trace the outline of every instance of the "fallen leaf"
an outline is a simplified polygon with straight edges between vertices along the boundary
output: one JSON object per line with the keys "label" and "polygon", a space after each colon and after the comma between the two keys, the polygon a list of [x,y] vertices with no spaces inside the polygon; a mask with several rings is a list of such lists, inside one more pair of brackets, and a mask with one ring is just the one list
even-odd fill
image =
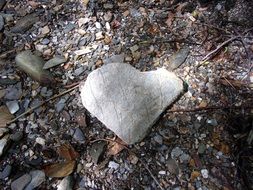
{"label": "fallen leaf", "polygon": [[67,161],[75,160],[75,159],[79,157],[79,153],[75,151],[73,147],[69,144],[65,143],[67,144],[64,144],[58,147],[57,150],[58,154]]}
{"label": "fallen leaf", "polygon": [[59,163],[48,165],[44,167],[44,171],[47,177],[52,177],[50,178],[57,177],[65,177],[69,175],[73,172],[75,167],[76,161],[67,161],[69,162]]}
{"label": "fallen leaf", "polygon": [[28,4],[34,9],[38,7],[39,5],[40,7],[40,3],[33,1],[28,1]]}
{"label": "fallen leaf", "polygon": [[86,7],[89,2],[89,0],[82,0],[83,6],[84,4]]}
{"label": "fallen leaf", "polygon": [[108,150],[107,154],[110,155],[116,155],[124,149],[126,145],[127,144],[120,139],[118,137],[115,141],[111,141],[108,146]]}
{"label": "fallen leaf", "polygon": [[230,151],[230,149],[228,145],[224,143],[221,143],[220,146],[219,150],[225,154],[228,154]]}
{"label": "fallen leaf", "polygon": [[199,103],[199,108],[204,108],[208,106],[206,105],[208,105],[206,101],[202,100],[204,101],[201,101],[200,105]]}
{"label": "fallen leaf", "polygon": [[80,115],[82,114],[76,116],[76,120],[79,126],[82,127],[87,127],[86,120],[86,116],[84,115]]}
{"label": "fallen leaf", "polygon": [[0,127],[6,127],[6,124],[14,118],[12,114],[11,114],[6,106],[0,106]]}
{"label": "fallen leaf", "polygon": [[200,172],[196,171],[193,171],[191,174],[191,179],[190,177],[191,181],[193,181],[198,177],[200,176]]}

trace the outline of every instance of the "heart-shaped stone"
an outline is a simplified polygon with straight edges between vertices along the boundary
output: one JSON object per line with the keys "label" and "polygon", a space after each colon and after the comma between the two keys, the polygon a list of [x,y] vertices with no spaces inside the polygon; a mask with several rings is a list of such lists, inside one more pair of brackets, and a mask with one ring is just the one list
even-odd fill
{"label": "heart-shaped stone", "polygon": [[142,140],[163,111],[183,92],[183,81],[174,74],[162,68],[154,71],[144,72],[140,72],[129,64],[121,63],[113,63],[105,65],[89,74],[84,84],[80,85],[82,103],[88,111],[99,119],[104,125],[115,133],[119,137],[128,144],[132,144]]}

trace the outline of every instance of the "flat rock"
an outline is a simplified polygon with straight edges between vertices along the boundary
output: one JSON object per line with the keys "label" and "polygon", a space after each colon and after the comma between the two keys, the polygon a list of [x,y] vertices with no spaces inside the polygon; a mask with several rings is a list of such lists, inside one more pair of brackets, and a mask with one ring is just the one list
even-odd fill
{"label": "flat rock", "polygon": [[32,178],[30,182],[25,188],[25,190],[32,190],[39,186],[39,185],[45,181],[45,173],[43,171],[39,170],[35,170],[33,171],[32,171],[29,173],[31,177]]}
{"label": "flat rock", "polygon": [[2,10],[2,9],[6,3],[6,0],[0,0],[0,10]]}
{"label": "flat rock", "polygon": [[48,69],[63,63],[67,61],[66,60],[64,57],[57,57],[57,56],[47,61],[43,67],[43,69]]}
{"label": "flat rock", "polygon": [[3,19],[2,15],[0,15],[0,32],[4,27],[4,17]]}
{"label": "flat rock", "polygon": [[24,175],[15,180],[11,183],[11,190],[23,190],[25,187],[31,180],[32,179],[30,175],[28,174],[24,174]]}
{"label": "flat rock", "polygon": [[46,70],[43,70],[44,63],[45,63],[43,59],[42,58],[35,55],[29,50],[25,51],[24,51],[18,54],[15,59],[17,65],[20,69],[26,73],[32,78],[37,81],[43,84],[47,85],[51,84],[54,80],[52,75],[51,74],[51,73]]}
{"label": "flat rock", "polygon": [[2,156],[2,155],[6,149],[7,145],[8,145],[9,135],[5,135],[1,140],[0,138],[0,156]]}
{"label": "flat rock", "polygon": [[168,63],[168,67],[166,67],[170,70],[174,70],[177,69],[180,65],[184,63],[189,53],[189,48],[187,47],[185,47],[179,50],[179,51],[175,53],[169,58]]}
{"label": "flat rock", "polygon": [[24,33],[32,27],[34,23],[35,23],[40,19],[36,16],[38,15],[34,13],[32,14],[26,15],[26,16],[17,21],[16,25],[12,28],[11,27],[11,32],[16,33]]}
{"label": "flat rock", "polygon": [[85,83],[81,84],[80,87],[82,103],[89,112],[95,116],[107,127],[111,130],[124,141],[129,144],[135,143],[143,139],[149,130],[159,117],[162,112],[183,92],[183,81],[174,74],[162,68],[155,71],[141,72],[130,65],[122,63],[114,63],[105,65],[98,69],[90,73]]}
{"label": "flat rock", "polygon": [[61,180],[61,181],[57,187],[57,190],[72,190],[73,188],[73,177],[71,176],[65,176],[67,177],[63,178],[63,180]]}
{"label": "flat rock", "polygon": [[10,166],[12,165],[6,165],[3,170],[3,171],[0,172],[0,179],[3,180],[9,176],[11,172],[12,167]]}

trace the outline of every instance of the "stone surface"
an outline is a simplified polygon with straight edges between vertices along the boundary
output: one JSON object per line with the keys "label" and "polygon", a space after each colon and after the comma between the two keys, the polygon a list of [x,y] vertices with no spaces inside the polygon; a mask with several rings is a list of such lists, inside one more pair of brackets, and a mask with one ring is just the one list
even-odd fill
{"label": "stone surface", "polygon": [[43,69],[48,69],[63,63],[66,62],[65,58],[61,57],[57,57],[57,56],[53,58],[48,61],[47,61],[43,67]]}
{"label": "stone surface", "polygon": [[9,176],[11,172],[12,167],[10,166],[12,165],[6,165],[3,170],[3,171],[0,172],[0,179],[3,180]]}
{"label": "stone surface", "polygon": [[4,19],[0,14],[0,32],[4,27]]}
{"label": "stone surface", "polygon": [[180,66],[180,65],[184,63],[189,53],[189,48],[187,47],[185,47],[181,49],[170,57],[168,61],[168,69],[170,70],[174,70]]}
{"label": "stone surface", "polygon": [[45,173],[43,171],[39,170],[36,170],[32,171],[29,173],[32,178],[30,182],[25,188],[25,190],[32,190],[39,186],[39,185],[45,181]]}
{"label": "stone surface", "polygon": [[72,176],[66,176],[65,179],[64,177],[62,181],[61,179],[61,181],[57,187],[57,190],[72,190],[73,188],[73,181]]}
{"label": "stone surface", "polygon": [[5,135],[0,141],[0,155],[1,157],[4,152],[8,143],[9,137],[9,135]]}
{"label": "stone surface", "polygon": [[155,71],[145,72],[140,72],[128,64],[120,63],[114,63],[102,66],[101,68],[94,71],[89,75],[85,83],[80,86],[81,96],[83,105],[95,116],[125,142],[129,144],[132,144],[142,140],[163,111],[183,92],[183,81],[170,72],[162,68]]}
{"label": "stone surface", "polygon": [[23,33],[30,29],[33,25],[35,23],[39,20],[39,19],[35,13],[33,14],[31,14],[27,15],[19,20],[18,20],[16,24],[12,29],[11,27],[11,32],[18,33]]}
{"label": "stone surface", "polygon": [[2,10],[2,9],[6,3],[6,0],[0,0],[0,10]]}
{"label": "stone surface", "polygon": [[32,179],[30,175],[28,174],[24,174],[24,175],[15,180],[11,183],[11,190],[23,190],[25,187],[31,180]]}
{"label": "stone surface", "polygon": [[15,100],[13,101],[6,102],[6,106],[7,106],[11,114],[12,114],[16,113],[19,109],[19,106],[18,101]]}
{"label": "stone surface", "polygon": [[24,51],[18,54],[15,59],[17,65],[21,70],[25,72],[29,75],[35,80],[43,84],[48,85],[52,83],[54,81],[52,75],[47,70],[43,70],[44,61],[42,58],[35,55],[30,51],[28,50],[26,51]]}

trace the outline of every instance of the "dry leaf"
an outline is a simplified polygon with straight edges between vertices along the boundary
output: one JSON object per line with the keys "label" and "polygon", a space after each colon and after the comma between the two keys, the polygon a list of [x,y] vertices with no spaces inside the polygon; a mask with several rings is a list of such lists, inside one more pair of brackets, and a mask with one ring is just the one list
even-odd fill
{"label": "dry leaf", "polygon": [[6,106],[0,106],[0,127],[6,127],[6,124],[14,118],[12,114],[11,114]]}
{"label": "dry leaf", "polygon": [[69,161],[74,160],[79,157],[79,153],[76,152],[73,147],[69,144],[64,144],[59,147],[57,149],[58,154],[67,161]]}
{"label": "dry leaf", "polygon": [[196,171],[193,171],[191,174],[191,179],[190,177],[191,181],[193,181],[198,177],[200,176],[200,172]]}
{"label": "dry leaf", "polygon": [[33,1],[28,1],[28,3],[31,7],[35,9],[36,8],[41,5],[40,4],[40,3]]}
{"label": "dry leaf", "polygon": [[50,178],[57,177],[65,177],[69,175],[73,172],[75,167],[76,161],[68,161],[70,162],[58,163],[45,166],[44,171],[47,177],[52,177]]}
{"label": "dry leaf", "polygon": [[118,137],[115,141],[111,141],[108,146],[108,150],[107,154],[110,155],[116,155],[124,149],[126,145],[127,144],[120,139]]}
{"label": "dry leaf", "polygon": [[208,105],[206,101],[203,100],[203,102],[202,100],[199,106],[199,108],[204,108],[208,106],[206,105]]}
{"label": "dry leaf", "polygon": [[84,4],[86,7],[89,2],[89,0],[82,0],[83,6]]}

